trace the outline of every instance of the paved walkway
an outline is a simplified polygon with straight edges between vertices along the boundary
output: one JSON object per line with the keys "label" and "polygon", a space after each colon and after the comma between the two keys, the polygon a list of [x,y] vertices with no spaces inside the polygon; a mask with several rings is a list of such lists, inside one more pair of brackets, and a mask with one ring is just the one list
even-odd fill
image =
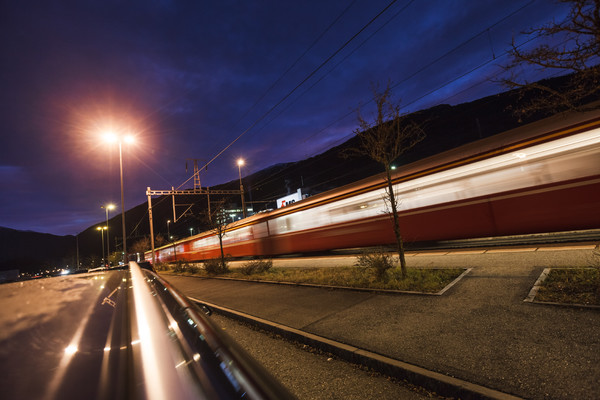
{"label": "paved walkway", "polygon": [[575,249],[542,252],[538,258],[528,258],[517,252],[487,254],[487,258],[478,258],[482,254],[422,255],[418,264],[440,266],[461,264],[474,269],[443,296],[393,295],[337,290],[172,276],[165,278],[188,296],[360,348],[433,371],[524,398],[545,399],[600,399],[600,310],[542,305],[523,302],[542,270],[558,259],[589,260],[592,250]]}

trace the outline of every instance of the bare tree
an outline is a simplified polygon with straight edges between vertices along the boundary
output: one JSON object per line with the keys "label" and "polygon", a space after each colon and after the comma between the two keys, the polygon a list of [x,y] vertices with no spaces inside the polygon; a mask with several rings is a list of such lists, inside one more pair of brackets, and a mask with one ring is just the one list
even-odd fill
{"label": "bare tree", "polygon": [[150,241],[148,237],[145,237],[133,243],[133,244],[130,249],[128,249],[130,252],[135,253],[143,253],[149,250],[151,246],[150,245]]}
{"label": "bare tree", "polygon": [[161,234],[158,234],[155,238],[155,245],[159,247],[160,247],[168,243],[167,239]]}
{"label": "bare tree", "polygon": [[400,230],[398,212],[398,200],[394,192],[391,172],[393,163],[405,152],[425,138],[425,133],[421,126],[400,113],[400,106],[391,100],[391,90],[389,82],[384,90],[380,91],[377,85],[372,86],[373,97],[377,110],[373,121],[369,122],[361,115],[360,110],[357,111],[358,127],[354,132],[359,139],[359,145],[353,152],[366,156],[383,165],[386,173],[386,202],[391,209],[391,214],[403,279],[406,277],[406,264],[403,241]]}
{"label": "bare tree", "polygon": [[[512,59],[505,69],[510,72],[510,76],[502,80],[505,85],[514,89],[524,89],[519,92],[520,102],[514,113],[520,116],[529,115],[538,112],[585,111],[595,107],[588,104],[597,99],[600,92],[600,69],[598,65],[600,58],[600,0],[561,0],[561,2],[571,4],[571,9],[567,18],[561,22],[553,22],[537,28],[533,28],[523,33],[530,36],[545,39],[545,43],[529,51],[520,49],[513,40],[511,53]],[[550,86],[545,81],[530,82],[519,77],[522,68],[530,68],[547,71],[555,71],[559,74],[565,75],[561,81]],[[547,43],[559,43],[553,47]]]}
{"label": "bare tree", "polygon": [[227,220],[227,216],[225,212],[225,199],[222,199],[211,205],[210,211],[206,210],[206,221],[212,231],[213,230],[219,239],[220,251],[221,267],[224,272],[228,269],[223,247],[223,238],[226,234],[229,223]]}

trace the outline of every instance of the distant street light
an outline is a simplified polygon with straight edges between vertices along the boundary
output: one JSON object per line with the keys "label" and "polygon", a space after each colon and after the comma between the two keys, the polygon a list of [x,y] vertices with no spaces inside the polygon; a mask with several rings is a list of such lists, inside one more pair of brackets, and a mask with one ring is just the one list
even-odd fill
{"label": "distant street light", "polygon": [[106,247],[107,251],[106,255],[107,259],[110,258],[110,251],[109,230],[109,226],[108,211],[111,210],[115,209],[115,205],[111,203],[110,203],[106,205],[102,205],[101,208],[105,209],[106,213]]}
{"label": "distant street light", "polygon": [[167,239],[169,240],[171,239],[170,232],[170,226],[171,220],[167,220],[167,225],[168,235]]}
{"label": "distant street light", "polygon": [[104,266],[105,264],[105,259],[104,248],[105,250],[104,243],[104,231],[107,230],[107,226],[102,226],[104,227],[98,226],[96,229],[101,232],[102,242],[102,262]]}
{"label": "distant street light", "polygon": [[189,228],[190,232],[190,236],[194,235],[193,234],[193,227],[191,227]]}
{"label": "distant street light", "polygon": [[120,172],[121,198],[122,223],[123,245],[123,263],[126,264],[127,262],[126,231],[125,216],[124,194],[123,175],[123,168],[122,145],[123,142],[128,143],[132,143],[136,140],[130,135],[124,136],[119,136],[111,132],[105,133],[105,140],[109,142],[118,142],[119,148]]}
{"label": "distant street light", "polygon": [[240,190],[242,204],[243,218],[246,218],[246,211],[244,195],[244,191],[242,181],[241,171],[241,167],[245,164],[244,160],[240,158],[240,159],[237,160],[238,170],[239,172]]}

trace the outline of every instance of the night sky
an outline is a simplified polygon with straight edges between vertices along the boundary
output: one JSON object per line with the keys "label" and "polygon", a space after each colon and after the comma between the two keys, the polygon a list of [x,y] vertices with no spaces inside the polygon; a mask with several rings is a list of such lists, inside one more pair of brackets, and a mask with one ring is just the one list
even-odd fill
{"label": "night sky", "polygon": [[[186,159],[211,160],[240,135],[240,139],[215,159],[201,175],[203,187],[237,179],[237,157],[246,159],[243,176],[276,163],[294,161],[312,156],[348,139],[356,127],[356,108],[369,115],[372,83],[393,83],[395,96],[406,113],[443,103],[458,104],[505,90],[497,81],[512,38],[518,43],[529,39],[520,32],[566,16],[569,7],[552,1],[460,0],[384,0],[232,1],[106,0],[32,1],[2,1],[0,7],[0,105],[0,226],[64,235],[75,234],[106,218],[101,205],[112,202],[120,208],[118,145],[104,143],[100,136],[108,129],[136,136],[135,145],[124,145],[125,203],[127,209],[146,201],[145,188],[162,189],[181,186],[192,174],[185,171]],[[527,46],[540,45],[534,39]]]}

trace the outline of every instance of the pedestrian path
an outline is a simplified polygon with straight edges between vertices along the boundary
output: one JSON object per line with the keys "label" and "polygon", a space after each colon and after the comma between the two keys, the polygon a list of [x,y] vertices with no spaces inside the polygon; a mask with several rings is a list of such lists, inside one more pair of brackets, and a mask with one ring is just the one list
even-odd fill
{"label": "pedestrian path", "polygon": [[[583,399],[600,399],[600,390],[597,384],[600,375],[600,312],[596,310],[538,305],[523,301],[547,264],[561,257],[557,252],[545,252],[533,263],[515,253],[491,253],[484,261],[471,259],[480,255],[456,255],[463,258],[463,265],[473,267],[472,271],[443,296],[388,295],[347,291],[171,276],[165,278],[188,296],[310,334],[345,344],[438,373],[524,398]],[[440,266],[439,255],[419,257],[423,264]],[[561,251],[561,253],[575,252],[572,260],[588,257],[580,250]],[[456,263],[455,256],[444,255],[443,259]]]}

